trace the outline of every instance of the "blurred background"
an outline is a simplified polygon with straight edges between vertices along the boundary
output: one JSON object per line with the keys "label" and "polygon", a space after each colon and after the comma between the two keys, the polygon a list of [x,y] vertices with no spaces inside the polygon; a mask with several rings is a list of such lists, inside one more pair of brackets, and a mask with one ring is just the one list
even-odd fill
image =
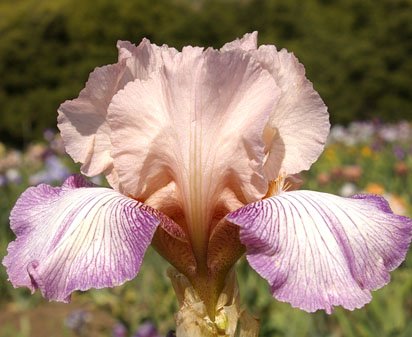
{"label": "blurred background", "polygon": [[[307,75],[328,106],[333,126],[326,150],[310,172],[304,174],[306,188],[348,196],[363,191],[384,195],[398,214],[412,215],[412,0],[207,0],[137,0],[133,1],[99,0],[0,0],[0,257],[5,256],[7,243],[14,238],[8,227],[9,212],[20,193],[29,185],[41,183],[58,184],[72,172],[78,172],[78,167],[65,155],[61,140],[56,132],[56,110],[63,101],[77,97],[94,67],[117,62],[116,40],[122,39],[138,43],[145,36],[158,45],[165,44],[179,48],[187,44],[218,47],[248,32],[259,30],[259,44],[272,44],[293,52],[305,66]],[[176,309],[175,298],[165,272],[167,265],[155,252],[149,250],[142,271],[136,279],[119,288],[75,294],[71,304],[48,303],[37,294],[32,296],[24,289],[15,289],[7,282],[4,267],[0,265],[0,337],[41,337],[82,336],[149,337],[164,336],[174,326],[173,313]],[[330,316],[323,313],[307,314],[270,298],[266,284],[242,260],[238,267],[242,302],[262,320],[261,337],[284,336],[377,337],[412,336],[412,255],[392,275],[392,282],[374,295],[373,301],[363,309],[351,312],[338,309]],[[105,184],[98,176],[94,181]]]}

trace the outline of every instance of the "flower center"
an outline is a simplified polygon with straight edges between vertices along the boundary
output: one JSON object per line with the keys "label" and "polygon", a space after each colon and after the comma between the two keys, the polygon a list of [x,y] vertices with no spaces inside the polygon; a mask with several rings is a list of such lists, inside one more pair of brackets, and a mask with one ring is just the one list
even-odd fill
{"label": "flower center", "polygon": [[267,192],[263,199],[278,195],[283,191],[287,191],[290,186],[290,183],[286,182],[285,183],[286,177],[286,176],[282,174],[280,174],[276,179],[269,181],[268,188]]}
{"label": "flower center", "polygon": [[268,185],[268,189],[266,195],[262,198],[264,199],[279,195],[283,192],[294,190],[298,189],[301,185],[303,181],[302,180],[298,175],[288,175],[284,173],[280,173],[276,179],[269,181]]}

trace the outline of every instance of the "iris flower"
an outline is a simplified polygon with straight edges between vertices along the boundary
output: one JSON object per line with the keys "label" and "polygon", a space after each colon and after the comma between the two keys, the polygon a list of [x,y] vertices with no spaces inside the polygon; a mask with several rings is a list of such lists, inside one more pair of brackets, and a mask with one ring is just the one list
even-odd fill
{"label": "iris flower", "polygon": [[179,51],[166,45],[159,47],[144,39],[138,46],[122,41],[118,42],[118,62],[94,70],[78,98],[63,103],[59,108],[58,125],[68,154],[81,165],[81,172],[88,177],[104,174],[111,188],[97,187],[80,176],[70,176],[60,188],[43,184],[27,189],[18,200],[10,215],[11,227],[17,238],[9,246],[4,262],[12,285],[38,289],[47,299],[67,302],[72,291],[117,286],[135,277],[139,271],[145,252],[150,244],[175,268],[170,274],[181,308],[177,316],[178,336],[233,336],[238,318],[242,317],[233,269],[235,262],[245,253],[250,266],[268,281],[272,295],[277,299],[309,312],[322,309],[329,313],[338,305],[351,310],[360,307],[371,300],[371,292],[389,282],[389,273],[404,260],[411,239],[412,219],[393,214],[385,200],[376,195],[357,195],[349,199],[313,191],[296,190],[296,174],[309,168],[322,152],[329,130],[329,119],[326,106],[305,75],[304,68],[293,54],[270,45],[257,46],[257,33],[252,33],[225,45],[219,50],[188,46]]}

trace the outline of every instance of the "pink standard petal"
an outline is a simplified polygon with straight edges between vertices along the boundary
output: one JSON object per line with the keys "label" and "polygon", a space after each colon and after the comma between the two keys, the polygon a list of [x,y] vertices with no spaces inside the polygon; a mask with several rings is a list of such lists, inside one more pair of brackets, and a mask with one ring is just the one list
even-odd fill
{"label": "pink standard petal", "polygon": [[128,82],[132,79],[131,75],[124,64],[118,64],[110,65],[95,69],[91,74],[85,88],[81,92],[78,98],[73,100],[64,102],[59,108],[58,125],[67,151],[74,161],[82,163],[81,171],[88,176],[93,176],[105,172],[110,174],[113,168],[110,153],[111,145],[109,136],[110,134],[110,129],[106,120],[107,108],[114,94]]}
{"label": "pink standard petal", "polygon": [[8,254],[3,261],[12,284],[16,287],[25,286],[33,291],[38,288],[46,298],[59,301],[68,301],[72,291],[115,286],[135,277],[139,270],[145,252],[160,221],[155,211],[139,202],[126,197],[111,189],[94,187],[78,176],[72,176],[60,187],[41,185],[27,189],[18,200],[10,215],[11,227],[17,237],[15,241],[9,244]]}
{"label": "pink standard petal", "polygon": [[[117,40],[118,57],[118,62],[131,58],[136,51],[137,47],[132,43],[128,41],[123,41],[119,40],[118,42]],[[143,42],[148,41],[144,39]]]}
{"label": "pink standard petal", "polygon": [[245,50],[243,51],[256,50],[257,48],[257,38],[258,34],[257,31],[253,31],[255,32],[245,34],[241,39],[237,39],[231,42],[225,44],[221,49],[221,51],[228,51],[236,49]]}
{"label": "pink standard petal", "polygon": [[368,195],[361,195],[350,198],[343,198],[328,194],[308,191],[292,191],[248,205],[228,215],[226,219],[240,226],[240,236],[247,249],[247,257],[250,264],[257,272],[269,282],[274,297],[281,301],[289,302],[294,306],[310,312],[323,309],[330,313],[334,306],[340,305],[351,310],[361,307],[371,300],[370,290],[378,289],[388,283],[390,278],[389,272],[396,268],[404,260],[411,240],[412,220],[406,217],[393,214],[383,197]]}
{"label": "pink standard petal", "polygon": [[[136,196],[144,194],[147,189],[157,190],[158,173],[170,174],[168,179],[179,181],[179,186],[187,193],[190,188],[184,184],[195,178],[203,181],[206,189],[212,182],[212,187],[217,184],[232,170],[236,173],[248,199],[253,199],[265,192],[267,185],[261,174],[261,163],[263,156],[263,144],[261,140],[261,131],[277,98],[276,85],[267,72],[263,70],[246,55],[234,52],[222,54],[211,49],[204,52],[199,48],[185,47],[182,53],[168,58],[162,71],[154,73],[147,81],[136,80],[115,96],[109,108],[109,121],[112,131],[113,155],[120,180],[130,194]],[[161,187],[167,184],[162,181]]]}
{"label": "pink standard petal", "polygon": [[305,70],[294,55],[284,50],[278,51],[274,45],[263,45],[257,49],[257,32],[245,34],[242,38],[223,45],[221,50],[226,51],[239,49],[248,52],[257,59],[262,67],[268,70],[281,90],[280,98],[272,112],[270,120],[264,132],[265,150],[267,155],[264,167],[266,177],[270,180],[277,178],[279,173],[294,174],[308,169],[319,156],[323,150],[330,126],[327,108],[309,80],[305,77]]}
{"label": "pink standard petal", "polygon": [[216,50],[187,47],[175,55],[164,55],[164,67],[158,72],[154,72],[147,81],[136,80],[128,85],[114,97],[109,109],[109,123],[112,130],[112,139],[114,164],[125,193],[144,200],[174,180],[189,229],[203,233],[203,239],[207,239],[208,228],[221,192],[227,187],[237,187],[241,200],[254,201],[266,192],[267,184],[262,171],[263,151],[262,132],[277,98],[277,87],[272,77],[249,56],[238,50],[222,53]]}
{"label": "pink standard petal", "polygon": [[114,95],[129,82],[137,78],[146,80],[150,73],[162,65],[160,54],[161,49],[172,54],[176,52],[174,48],[161,47],[151,44],[149,40],[143,39],[138,47],[126,41],[118,41],[119,63],[97,68],[91,73],[85,87],[80,93],[78,98],[64,102],[59,108],[58,125],[67,151],[74,161],[82,163],[81,169],[82,173],[88,176],[93,176],[104,173],[112,187],[118,189],[118,180],[117,173],[113,168],[113,161],[111,156],[110,127],[107,121],[107,109]]}
{"label": "pink standard petal", "polygon": [[265,45],[256,50],[250,52],[264,68],[270,72],[281,90],[280,98],[272,113],[264,135],[266,145],[267,157],[265,165],[265,173],[268,179],[275,179],[279,173],[295,174],[310,168],[322,152],[329,132],[329,117],[326,106],[318,94],[314,89],[312,83],[306,78],[304,67],[293,54],[285,50],[277,51],[275,46]]}

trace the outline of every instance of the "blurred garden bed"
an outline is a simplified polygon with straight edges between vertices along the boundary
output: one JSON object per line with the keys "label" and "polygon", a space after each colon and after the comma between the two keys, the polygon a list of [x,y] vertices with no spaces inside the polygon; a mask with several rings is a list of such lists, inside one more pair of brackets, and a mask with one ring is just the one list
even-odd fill
{"label": "blurred garden bed", "polygon": [[[13,288],[8,282],[4,267],[0,266],[0,337],[107,336],[123,337],[138,336],[134,334],[144,322],[152,322],[163,336],[174,326],[173,315],[176,309],[175,297],[166,275],[167,264],[153,250],[149,250],[141,272],[137,278],[121,287],[75,294],[72,304],[48,303],[37,294],[33,296],[26,290]],[[303,174],[304,188],[347,196],[364,192],[384,195],[397,214],[412,215],[412,123],[400,122],[396,124],[385,124],[378,121],[352,123],[347,127],[336,125],[332,129],[326,148],[320,159],[310,171]],[[392,273],[392,282],[383,289],[375,293],[373,301],[363,309],[352,312],[339,309],[329,316],[321,312],[310,314],[292,308],[287,304],[277,302],[268,295],[266,283],[241,261],[238,266],[242,302],[262,320],[261,336],[322,336],[339,337],[412,336],[412,254],[409,258],[399,269]],[[60,137],[50,130],[46,130],[43,141],[31,144],[23,150],[7,148],[0,142],[0,255],[5,256],[8,242],[13,239],[8,223],[8,215],[19,194],[30,185],[45,183],[59,185],[70,173],[78,173],[79,167],[65,155]],[[99,177],[92,179],[96,184],[105,185],[104,178]]]}

